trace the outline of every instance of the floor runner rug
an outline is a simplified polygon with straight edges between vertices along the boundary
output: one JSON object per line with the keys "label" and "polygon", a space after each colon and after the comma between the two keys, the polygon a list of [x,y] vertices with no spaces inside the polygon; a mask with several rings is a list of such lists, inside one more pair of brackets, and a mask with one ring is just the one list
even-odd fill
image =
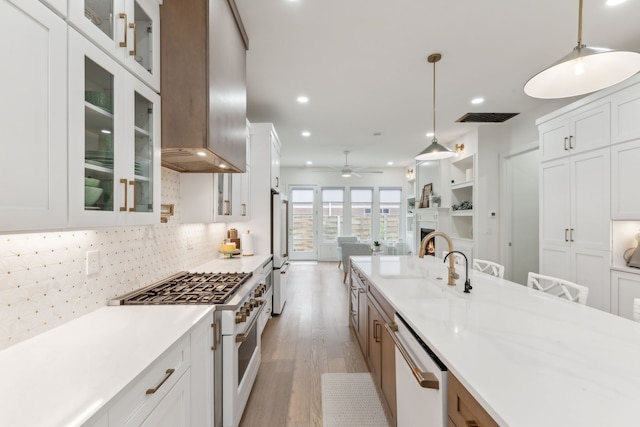
{"label": "floor runner rug", "polygon": [[389,427],[381,402],[371,375],[367,373],[324,373],[321,380],[322,388],[323,427]]}

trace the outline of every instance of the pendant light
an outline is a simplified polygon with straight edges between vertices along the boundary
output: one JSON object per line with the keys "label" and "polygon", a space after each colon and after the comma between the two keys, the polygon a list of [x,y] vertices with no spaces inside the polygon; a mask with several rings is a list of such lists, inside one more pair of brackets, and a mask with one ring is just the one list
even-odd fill
{"label": "pendant light", "polygon": [[423,161],[424,160],[438,160],[454,156],[456,155],[455,151],[441,145],[437,141],[435,132],[436,126],[436,108],[435,104],[436,100],[436,84],[435,86],[436,78],[435,65],[441,58],[441,54],[435,53],[428,56],[427,61],[433,64],[433,124],[434,136],[431,144],[421,152],[415,156],[415,160]]}
{"label": "pendant light", "polygon": [[592,48],[582,44],[582,12],[583,0],[579,0],[578,42],[573,51],[549,67],[532,77],[524,86],[525,93],[533,98],[554,99],[582,95],[609,87],[630,77],[640,71],[640,53],[629,51],[621,51],[602,48]]}

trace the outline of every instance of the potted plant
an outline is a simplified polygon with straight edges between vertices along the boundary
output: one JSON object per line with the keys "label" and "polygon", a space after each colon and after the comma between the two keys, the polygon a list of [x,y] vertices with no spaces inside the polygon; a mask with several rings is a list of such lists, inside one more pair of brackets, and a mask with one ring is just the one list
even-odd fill
{"label": "potted plant", "polygon": [[433,195],[432,198],[433,207],[440,207],[441,200],[441,196],[435,195]]}
{"label": "potted plant", "polygon": [[374,251],[379,252],[381,248],[380,246],[380,242],[379,241],[375,241],[373,242],[374,246]]}

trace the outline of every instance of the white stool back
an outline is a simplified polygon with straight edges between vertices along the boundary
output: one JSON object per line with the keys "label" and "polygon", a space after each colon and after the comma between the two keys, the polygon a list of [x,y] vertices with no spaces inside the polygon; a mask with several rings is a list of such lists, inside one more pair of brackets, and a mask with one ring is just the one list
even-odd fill
{"label": "white stool back", "polygon": [[492,275],[496,277],[503,278],[504,276],[504,266],[495,262],[478,259],[477,258],[473,260],[473,269],[482,272]]}
{"label": "white stool back", "polygon": [[587,300],[589,288],[585,286],[576,284],[565,280],[543,275],[537,273],[529,272],[528,276],[527,285],[528,287],[566,299],[585,305]]}

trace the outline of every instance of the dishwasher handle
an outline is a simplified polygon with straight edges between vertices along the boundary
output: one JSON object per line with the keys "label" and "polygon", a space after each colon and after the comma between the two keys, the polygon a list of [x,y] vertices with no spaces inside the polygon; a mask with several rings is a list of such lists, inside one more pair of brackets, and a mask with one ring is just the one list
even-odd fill
{"label": "dishwasher handle", "polygon": [[389,333],[397,348],[402,355],[420,386],[424,388],[439,389],[439,381],[435,374],[431,372],[423,372],[420,370],[398,338],[397,334],[398,328],[397,324],[393,323],[385,323],[385,327]]}

